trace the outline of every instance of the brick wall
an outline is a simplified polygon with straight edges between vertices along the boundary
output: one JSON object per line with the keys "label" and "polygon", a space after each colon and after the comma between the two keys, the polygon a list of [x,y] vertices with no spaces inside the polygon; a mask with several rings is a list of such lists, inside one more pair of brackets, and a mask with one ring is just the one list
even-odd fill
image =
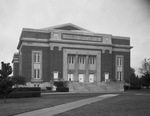
{"label": "brick wall", "polygon": [[124,80],[129,80],[130,74],[130,52],[112,52],[112,58],[113,62],[112,67],[112,76],[114,77],[117,75],[115,74],[116,68],[115,70],[116,66],[116,55],[123,55],[124,57]]}
{"label": "brick wall", "polygon": [[102,81],[106,80],[104,78],[104,73],[109,73],[110,78],[112,75],[112,62],[113,64],[112,59],[112,54],[108,53],[110,52],[106,50],[104,54],[103,52],[101,55],[101,81]]}
{"label": "brick wall", "polygon": [[46,33],[42,32],[44,33],[40,32],[35,32],[27,31],[23,31],[21,35],[21,39],[22,37],[26,38],[30,38],[43,39],[49,39],[50,37],[50,33]]}
{"label": "brick wall", "polygon": [[62,66],[63,62],[63,51],[62,50],[58,50],[58,47],[54,47],[54,49],[50,51],[50,60],[51,58],[50,63],[51,65],[52,63],[51,68],[51,77],[53,77],[53,71],[58,71],[59,73],[58,77],[59,75],[59,78],[63,78],[63,64]]}
{"label": "brick wall", "polygon": [[22,54],[22,76],[25,76],[28,82],[32,81],[31,80],[32,74],[31,70],[32,72],[32,50],[35,51],[42,51],[42,78],[44,82],[50,81],[50,64],[51,66],[50,61],[50,54],[49,56],[50,52],[49,53],[50,49],[49,47],[37,47],[23,46],[21,50]]}
{"label": "brick wall", "polygon": [[122,39],[118,39],[112,38],[112,44],[127,45],[130,45],[130,40]]}
{"label": "brick wall", "polygon": [[13,76],[19,76],[19,62],[17,63],[13,63]]}

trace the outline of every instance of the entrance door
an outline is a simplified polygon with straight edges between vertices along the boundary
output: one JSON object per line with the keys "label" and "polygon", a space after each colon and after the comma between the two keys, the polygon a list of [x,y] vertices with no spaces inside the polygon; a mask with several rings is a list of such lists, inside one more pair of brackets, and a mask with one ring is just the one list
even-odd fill
{"label": "entrance door", "polygon": [[68,74],[68,81],[73,81],[73,74]]}
{"label": "entrance door", "polygon": [[89,82],[92,83],[94,82],[94,74],[89,74]]}
{"label": "entrance door", "polygon": [[79,74],[79,82],[84,82],[84,74]]}
{"label": "entrance door", "polygon": [[105,82],[108,81],[109,77],[109,73],[105,73]]}
{"label": "entrance door", "polygon": [[58,71],[55,71],[54,70],[53,75],[54,80],[58,80]]}

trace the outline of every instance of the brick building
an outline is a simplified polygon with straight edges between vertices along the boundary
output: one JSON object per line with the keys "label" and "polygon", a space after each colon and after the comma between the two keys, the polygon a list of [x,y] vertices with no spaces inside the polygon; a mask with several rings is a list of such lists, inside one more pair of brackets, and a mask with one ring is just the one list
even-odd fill
{"label": "brick building", "polygon": [[94,33],[90,31],[80,27],[73,24],[67,23],[69,24],[65,24],[41,29],[35,29],[23,28],[19,41],[17,48],[19,52],[14,54],[13,61],[13,72],[14,76],[19,75],[26,77],[27,82],[27,86],[39,86],[43,88],[50,86],[52,81],[58,80],[73,81],[83,83],[98,83],[115,80],[120,81],[128,80],[130,73],[130,49],[132,48],[130,45],[130,37],[114,36],[110,34],[106,34]]}

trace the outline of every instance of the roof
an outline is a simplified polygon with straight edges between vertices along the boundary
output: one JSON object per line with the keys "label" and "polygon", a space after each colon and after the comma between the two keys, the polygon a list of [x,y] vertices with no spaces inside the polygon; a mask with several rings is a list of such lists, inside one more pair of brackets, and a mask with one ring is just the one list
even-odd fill
{"label": "roof", "polygon": [[56,30],[63,30],[72,31],[83,32],[94,33],[88,30],[78,26],[71,23],[65,23],[67,24],[63,24],[49,27],[40,29],[43,30],[47,30],[45,31]]}

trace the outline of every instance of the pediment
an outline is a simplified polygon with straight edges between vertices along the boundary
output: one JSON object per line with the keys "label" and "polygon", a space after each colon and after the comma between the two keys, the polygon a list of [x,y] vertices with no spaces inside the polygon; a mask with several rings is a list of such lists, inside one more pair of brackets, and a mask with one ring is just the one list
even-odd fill
{"label": "pediment", "polygon": [[65,24],[59,25],[46,28],[42,28],[45,30],[50,30],[54,29],[57,30],[61,30],[74,31],[81,31],[92,32],[88,30],[78,26],[71,23],[67,23]]}

